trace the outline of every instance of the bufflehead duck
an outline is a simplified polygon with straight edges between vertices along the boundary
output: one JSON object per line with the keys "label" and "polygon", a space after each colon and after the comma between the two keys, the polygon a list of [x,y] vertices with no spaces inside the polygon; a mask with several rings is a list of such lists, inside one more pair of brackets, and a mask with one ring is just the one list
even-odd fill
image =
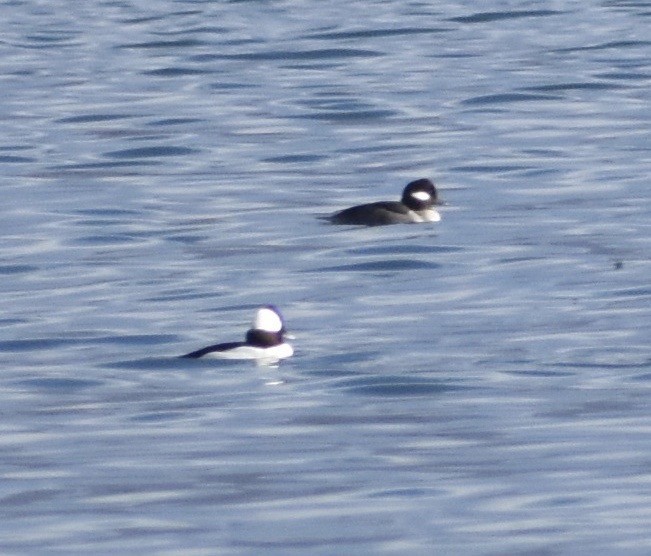
{"label": "bufflehead duck", "polygon": [[247,331],[245,341],[239,342],[230,342],[212,345],[182,356],[186,358],[197,358],[206,357],[228,359],[247,359],[274,362],[293,355],[293,348],[289,343],[285,342],[285,338],[290,338],[286,331],[283,319],[278,309],[270,304],[261,308],[257,312],[251,328]]}
{"label": "bufflehead duck", "polygon": [[400,202],[394,201],[377,202],[354,206],[335,213],[327,219],[334,224],[347,224],[373,226],[402,223],[431,222],[441,221],[440,215],[432,206],[439,203],[435,185],[428,179],[419,179],[409,183],[404,189]]}

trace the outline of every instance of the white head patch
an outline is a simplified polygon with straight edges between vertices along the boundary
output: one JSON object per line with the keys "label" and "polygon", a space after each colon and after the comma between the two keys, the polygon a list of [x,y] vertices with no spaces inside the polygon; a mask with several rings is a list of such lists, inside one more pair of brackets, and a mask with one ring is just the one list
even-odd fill
{"label": "white head patch", "polygon": [[428,193],[424,191],[416,191],[411,193],[411,196],[417,200],[425,202],[430,200],[432,196]]}
{"label": "white head patch", "polygon": [[269,332],[279,332],[283,326],[280,316],[273,310],[267,307],[259,309],[254,320],[253,325],[253,329],[263,330]]}

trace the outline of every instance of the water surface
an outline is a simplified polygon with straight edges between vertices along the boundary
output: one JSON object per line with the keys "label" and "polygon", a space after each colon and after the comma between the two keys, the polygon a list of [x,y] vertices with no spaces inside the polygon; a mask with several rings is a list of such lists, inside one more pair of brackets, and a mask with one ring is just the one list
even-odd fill
{"label": "water surface", "polygon": [[[593,1],[581,6],[530,2],[481,10],[468,3],[125,2],[77,5],[5,3],[0,69],[1,294],[0,339],[2,428],[0,549],[5,553],[290,554],[649,554],[651,354],[649,152],[650,10],[644,3]],[[177,359],[178,355],[214,342],[240,340],[258,305],[279,304],[295,339],[296,356],[276,368]],[[420,176],[435,179],[446,203],[440,224],[363,229],[325,225],[317,216],[358,202],[398,198],[405,183]]]}

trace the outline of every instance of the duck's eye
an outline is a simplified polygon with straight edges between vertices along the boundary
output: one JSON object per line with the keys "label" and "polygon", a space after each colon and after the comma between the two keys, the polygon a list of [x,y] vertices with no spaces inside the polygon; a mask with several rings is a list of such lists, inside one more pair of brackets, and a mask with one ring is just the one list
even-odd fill
{"label": "duck's eye", "polygon": [[428,193],[424,191],[416,191],[411,194],[412,197],[420,201],[428,201],[431,199],[431,195]]}

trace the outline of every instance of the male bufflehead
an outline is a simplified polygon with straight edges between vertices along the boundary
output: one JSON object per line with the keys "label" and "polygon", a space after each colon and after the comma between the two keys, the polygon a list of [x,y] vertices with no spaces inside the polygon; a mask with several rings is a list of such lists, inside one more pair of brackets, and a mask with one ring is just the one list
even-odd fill
{"label": "male bufflehead", "polygon": [[291,345],[285,342],[285,337],[290,338],[286,331],[283,319],[278,309],[271,304],[260,308],[257,312],[251,328],[247,331],[245,341],[223,343],[209,346],[182,356],[186,358],[194,358],[207,357],[227,359],[247,359],[274,362],[293,355],[293,349]]}
{"label": "male bufflehead", "polygon": [[419,179],[409,183],[405,188],[400,202],[396,201],[377,202],[354,206],[335,213],[327,219],[334,224],[347,224],[373,226],[402,223],[433,222],[441,221],[440,215],[432,206],[439,203],[435,185],[428,179]]}

